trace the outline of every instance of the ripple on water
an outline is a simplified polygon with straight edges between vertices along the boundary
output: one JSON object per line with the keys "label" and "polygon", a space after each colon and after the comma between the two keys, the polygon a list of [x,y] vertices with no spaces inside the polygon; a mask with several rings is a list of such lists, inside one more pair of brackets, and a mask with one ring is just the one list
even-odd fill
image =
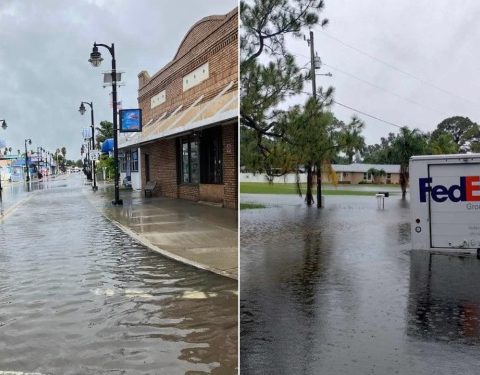
{"label": "ripple on water", "polygon": [[[85,200],[80,188],[70,185],[61,189],[54,188],[43,191],[17,210],[1,225],[0,240],[0,348],[0,370],[35,371],[51,374],[81,373],[85,374],[110,373],[146,374],[161,370],[166,374],[209,373],[236,374],[237,360],[237,309],[236,282],[173,262],[147,250],[108,222]],[[203,298],[185,298],[189,295],[201,295]],[[31,225],[25,225],[27,217]]]}

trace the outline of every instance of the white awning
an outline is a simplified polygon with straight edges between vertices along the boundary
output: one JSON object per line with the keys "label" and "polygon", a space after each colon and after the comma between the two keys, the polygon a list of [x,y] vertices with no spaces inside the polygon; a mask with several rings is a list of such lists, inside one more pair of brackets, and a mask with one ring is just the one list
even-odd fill
{"label": "white awning", "polygon": [[120,135],[119,140],[119,149],[135,146],[169,137],[210,126],[214,124],[223,123],[230,120],[234,120],[238,118],[238,90],[229,90],[234,86],[235,82],[231,82],[225,88],[212,99],[208,101],[202,102],[203,95],[196,99],[189,107],[185,108],[181,105],[174,110],[170,115],[163,114],[152,123],[151,121],[145,125],[141,132],[137,133],[125,133]]}

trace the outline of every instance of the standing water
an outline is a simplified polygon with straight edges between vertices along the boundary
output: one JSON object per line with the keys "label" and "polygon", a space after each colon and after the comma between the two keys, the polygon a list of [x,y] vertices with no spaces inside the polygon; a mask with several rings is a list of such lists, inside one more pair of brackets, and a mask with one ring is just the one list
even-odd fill
{"label": "standing water", "polygon": [[402,201],[398,195],[385,198],[385,210],[378,210],[374,193],[371,197],[351,196],[327,196],[325,209],[307,208],[296,196],[241,196],[246,201],[265,204],[267,208],[241,211],[241,367],[244,374],[451,374],[478,374],[480,367],[480,261],[473,256],[457,256],[410,251],[410,215],[408,202]]}
{"label": "standing water", "polygon": [[130,238],[102,217],[81,192],[83,188],[71,178],[66,181],[50,183],[49,189],[38,192],[28,201],[17,208],[0,225],[0,374],[7,371],[34,372],[46,374],[235,374],[237,365],[237,282],[174,262],[150,251]]}

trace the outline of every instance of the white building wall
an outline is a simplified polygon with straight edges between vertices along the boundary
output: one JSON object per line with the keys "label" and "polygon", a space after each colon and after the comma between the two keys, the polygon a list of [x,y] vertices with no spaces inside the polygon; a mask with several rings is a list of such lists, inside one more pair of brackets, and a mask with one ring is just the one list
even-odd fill
{"label": "white building wall", "polygon": [[[142,186],[141,183],[142,179],[141,177],[142,159],[141,150],[139,147],[138,152],[138,172],[131,172],[131,177],[132,189],[135,190],[141,190]],[[126,172],[120,172],[120,183],[123,187],[123,180],[126,176]]]}
{"label": "white building wall", "polygon": [[[254,182],[258,183],[261,182],[268,182],[267,176],[262,173],[252,174],[254,173],[240,173],[240,182]],[[297,183],[297,178],[295,173],[291,173],[280,177],[274,177],[273,182],[276,183]],[[304,173],[299,175],[301,183],[307,183],[307,175]]]}

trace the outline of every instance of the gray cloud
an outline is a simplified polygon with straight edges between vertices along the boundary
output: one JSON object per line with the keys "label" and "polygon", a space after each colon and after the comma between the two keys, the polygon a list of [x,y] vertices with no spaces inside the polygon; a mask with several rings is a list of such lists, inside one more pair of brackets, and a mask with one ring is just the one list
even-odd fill
{"label": "gray cloud", "polygon": [[79,116],[78,109],[80,101],[94,101],[96,124],[102,120],[112,120],[108,88],[103,89],[101,72],[109,69],[111,60],[107,50],[100,50],[105,60],[100,68],[94,68],[87,62],[94,41],[106,44],[115,43],[117,68],[124,71],[125,85],[118,90],[124,107],[137,107],[137,74],[144,69],[152,75],[172,59],[181,41],[191,26],[203,17],[214,14],[224,14],[238,4],[235,0],[222,1],[212,0],[174,2],[165,0],[79,0],[73,1],[51,0],[1,0],[0,7],[0,117],[7,119],[8,127],[6,131],[0,130],[0,135],[13,150],[23,149],[24,138],[32,138],[32,149],[41,146],[51,151],[62,146],[67,147],[67,157],[74,159],[80,158],[81,130],[90,124],[90,115]]}
{"label": "gray cloud", "polygon": [[[478,62],[480,56],[477,45],[480,38],[480,29],[477,25],[480,13],[480,3],[473,0],[465,0],[453,3],[446,0],[431,1],[425,0],[385,1],[371,0],[358,1],[340,0],[327,0],[324,15],[331,21],[325,32],[315,28],[315,48],[325,63],[383,88],[389,92],[383,91],[326,66],[321,69],[323,73],[330,71],[335,75],[331,78],[319,75],[317,85],[334,85],[336,99],[348,105],[398,124],[431,132],[443,118],[455,115],[469,116],[474,121],[480,122],[480,100],[477,94],[480,89],[478,77],[480,70]],[[367,124],[365,132],[368,143],[374,143],[390,132],[397,132],[396,128],[361,115]],[[392,69],[339,43],[327,35],[338,39],[441,88],[437,89]],[[308,63],[309,49],[303,40],[290,41],[290,47],[297,57],[299,64]],[[332,108],[334,112],[341,120],[347,120],[355,112],[337,105]],[[291,98],[288,104],[305,102],[305,96],[301,98]],[[445,94],[445,90],[455,95]],[[308,84],[305,89],[311,90]]]}

